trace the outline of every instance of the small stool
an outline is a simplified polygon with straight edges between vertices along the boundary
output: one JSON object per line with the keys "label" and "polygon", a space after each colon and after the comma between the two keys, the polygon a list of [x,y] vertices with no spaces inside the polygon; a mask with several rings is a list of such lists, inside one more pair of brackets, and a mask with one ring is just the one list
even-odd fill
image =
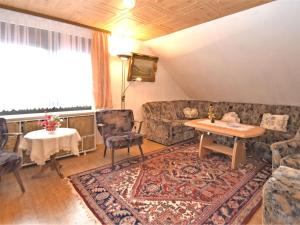
{"label": "small stool", "polygon": [[295,169],[283,166],[281,166],[274,171],[271,177],[265,184],[263,188],[263,225],[279,224],[290,225],[300,224],[300,170]]}

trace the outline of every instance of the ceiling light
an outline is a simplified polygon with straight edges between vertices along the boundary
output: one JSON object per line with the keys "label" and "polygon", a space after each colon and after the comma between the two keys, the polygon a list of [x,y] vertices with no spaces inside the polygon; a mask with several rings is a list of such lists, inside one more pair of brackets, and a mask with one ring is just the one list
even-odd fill
{"label": "ceiling light", "polygon": [[136,1],[134,0],[123,0],[123,3],[126,8],[130,9],[134,8],[135,4]]}

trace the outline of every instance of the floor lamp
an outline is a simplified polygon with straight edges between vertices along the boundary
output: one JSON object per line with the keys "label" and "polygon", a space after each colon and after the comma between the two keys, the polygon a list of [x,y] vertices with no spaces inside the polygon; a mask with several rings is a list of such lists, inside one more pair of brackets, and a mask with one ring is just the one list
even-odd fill
{"label": "floor lamp", "polygon": [[128,87],[126,88],[125,89],[126,79],[126,66],[128,62],[128,60],[131,56],[129,55],[121,54],[117,56],[120,58],[120,59],[122,63],[122,74],[121,91],[121,109],[125,109],[125,91],[126,91]]}

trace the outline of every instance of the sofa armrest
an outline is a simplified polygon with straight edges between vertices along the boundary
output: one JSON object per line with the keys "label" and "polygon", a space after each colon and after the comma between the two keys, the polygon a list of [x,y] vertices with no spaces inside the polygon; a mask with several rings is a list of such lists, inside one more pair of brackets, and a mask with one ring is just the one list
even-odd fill
{"label": "sofa armrest", "polygon": [[[170,120],[165,119],[151,118],[152,119],[148,119],[145,121],[146,123],[147,132],[153,134],[155,134],[155,136],[162,136],[165,138],[167,138],[171,136],[172,134],[172,121]],[[149,135],[148,133],[147,135]]]}
{"label": "sofa armrest", "polygon": [[300,139],[296,138],[295,138],[284,141],[282,141],[274,143],[271,145],[272,157],[272,165],[273,169],[277,168],[280,164],[280,160],[284,157],[288,155],[299,153],[300,153]]}

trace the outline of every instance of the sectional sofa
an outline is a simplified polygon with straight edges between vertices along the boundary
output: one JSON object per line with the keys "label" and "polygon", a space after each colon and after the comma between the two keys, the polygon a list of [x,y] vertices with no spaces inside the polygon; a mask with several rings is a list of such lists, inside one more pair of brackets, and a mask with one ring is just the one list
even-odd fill
{"label": "sectional sofa", "polygon": [[[300,107],[296,106],[273,105],[225,102],[215,102],[196,100],[179,100],[175,101],[169,101],[149,102],[142,105],[144,116],[146,137],[151,140],[166,145],[172,145],[195,137],[197,134],[193,128],[184,126],[184,124],[187,120],[182,110],[187,107],[197,108],[198,112],[197,118],[207,118],[208,107],[211,103],[214,106],[216,119],[221,119],[224,114],[228,112],[236,112],[241,120],[241,123],[256,125],[260,125],[262,117],[264,113],[279,114],[288,114],[289,116],[287,132],[267,130],[263,136],[245,140],[247,149],[258,151],[263,154],[265,158],[271,161],[271,156],[270,145],[275,142],[281,141],[292,138],[295,134],[300,126]],[[232,143],[232,139],[218,136],[216,141],[231,145]]]}

